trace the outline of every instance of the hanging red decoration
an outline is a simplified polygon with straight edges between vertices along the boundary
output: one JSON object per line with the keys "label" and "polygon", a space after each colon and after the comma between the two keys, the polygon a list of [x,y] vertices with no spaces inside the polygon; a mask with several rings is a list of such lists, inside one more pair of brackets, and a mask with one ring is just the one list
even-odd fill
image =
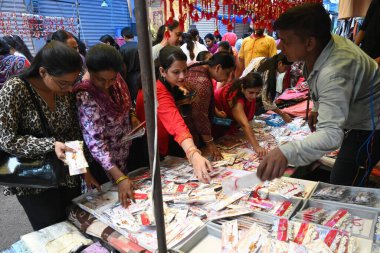
{"label": "hanging red decoration", "polygon": [[227,30],[229,31],[233,31],[234,29],[234,25],[230,22],[227,26]]}
{"label": "hanging red decoration", "polygon": [[[217,21],[220,15],[220,8],[223,7],[223,12],[221,21],[228,29],[232,27],[238,18],[245,24],[251,19],[255,23],[260,25],[269,30],[272,30],[272,24],[283,12],[292,7],[306,3],[322,3],[322,0],[178,0],[178,19],[181,29],[184,29],[184,25],[188,16],[193,22],[198,22],[203,19],[209,20],[213,18]],[[175,16],[173,5],[174,0],[161,0],[161,2],[164,6],[164,17],[167,24],[171,24],[176,17]],[[217,23],[216,21],[215,33],[219,34]]]}

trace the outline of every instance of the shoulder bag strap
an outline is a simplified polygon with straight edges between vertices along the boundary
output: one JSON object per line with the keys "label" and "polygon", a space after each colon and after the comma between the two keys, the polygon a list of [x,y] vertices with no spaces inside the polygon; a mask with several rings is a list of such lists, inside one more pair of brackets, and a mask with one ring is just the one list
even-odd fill
{"label": "shoulder bag strap", "polygon": [[48,127],[48,122],[45,116],[38,100],[35,93],[33,91],[31,85],[26,79],[21,79],[23,80],[25,85],[27,88],[31,99],[36,109],[40,119],[41,125],[42,130],[45,135],[45,137],[51,137],[51,134]]}

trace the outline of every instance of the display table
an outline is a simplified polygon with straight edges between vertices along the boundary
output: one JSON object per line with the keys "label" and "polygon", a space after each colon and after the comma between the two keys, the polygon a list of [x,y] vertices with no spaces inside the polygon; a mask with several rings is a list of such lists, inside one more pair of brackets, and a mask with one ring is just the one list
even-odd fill
{"label": "display table", "polygon": [[[379,220],[380,210],[380,190],[331,185],[323,183],[287,177],[251,185],[245,178],[250,178],[255,175],[259,159],[240,134],[233,136],[227,136],[217,141],[217,145],[221,148],[224,159],[213,163],[214,171],[210,173],[212,179],[210,184],[200,183],[193,174],[193,169],[186,159],[168,156],[161,163],[162,187],[166,228],[166,236],[168,248],[181,252],[360,252],[376,252],[380,238]],[[122,208],[118,202],[117,187],[110,183],[103,185],[101,192],[93,191],[72,200],[79,207],[72,210],[69,219],[76,227],[87,234],[100,238],[121,252],[154,252],[157,248],[157,241],[152,202],[151,173],[143,168],[128,175],[134,180],[136,188],[135,195],[136,203],[130,203],[127,209]],[[251,123],[261,146],[272,149],[283,143],[304,138],[309,134],[302,119],[297,120],[287,126],[269,127],[260,120]],[[289,168],[286,175],[294,175],[294,169]]]}

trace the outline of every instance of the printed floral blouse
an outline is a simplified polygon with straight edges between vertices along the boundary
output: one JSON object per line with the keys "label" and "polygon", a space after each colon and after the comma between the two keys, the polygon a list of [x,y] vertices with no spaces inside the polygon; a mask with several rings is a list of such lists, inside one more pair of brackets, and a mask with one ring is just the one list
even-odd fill
{"label": "printed floral blouse", "polygon": [[[130,107],[130,98],[128,90],[125,90],[126,85],[119,74],[116,87],[121,89],[115,89],[115,93],[119,93],[121,99],[115,101],[111,98],[98,93],[96,94],[97,98],[92,95],[94,93],[83,90],[78,92],[76,96],[79,118],[82,130],[84,140],[94,159],[101,164],[105,171],[111,170],[115,166],[125,173],[127,173],[127,163],[131,141],[125,141],[126,137],[131,130],[131,125],[129,113]],[[112,110],[118,107],[118,103],[126,103],[126,98],[129,104],[123,112],[116,112]],[[123,92],[122,96],[119,92]],[[92,86],[91,91],[94,91]],[[91,85],[89,82],[87,85]]]}

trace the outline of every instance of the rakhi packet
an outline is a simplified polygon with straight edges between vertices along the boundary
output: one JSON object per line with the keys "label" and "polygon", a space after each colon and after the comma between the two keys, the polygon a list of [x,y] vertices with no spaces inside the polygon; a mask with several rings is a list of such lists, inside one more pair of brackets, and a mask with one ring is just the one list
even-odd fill
{"label": "rakhi packet", "polygon": [[231,221],[227,221],[222,224],[222,239],[221,237],[222,243],[222,253],[227,253],[236,252],[239,239],[238,224],[237,220],[233,220]]}
{"label": "rakhi packet", "polygon": [[75,150],[75,152],[70,152],[66,151],[65,153],[66,157],[66,161],[69,167],[69,172],[70,176],[78,175],[79,174],[83,174],[87,172],[86,168],[88,167],[88,164],[84,155],[83,150],[83,141],[70,141],[65,143],[65,145]]}

